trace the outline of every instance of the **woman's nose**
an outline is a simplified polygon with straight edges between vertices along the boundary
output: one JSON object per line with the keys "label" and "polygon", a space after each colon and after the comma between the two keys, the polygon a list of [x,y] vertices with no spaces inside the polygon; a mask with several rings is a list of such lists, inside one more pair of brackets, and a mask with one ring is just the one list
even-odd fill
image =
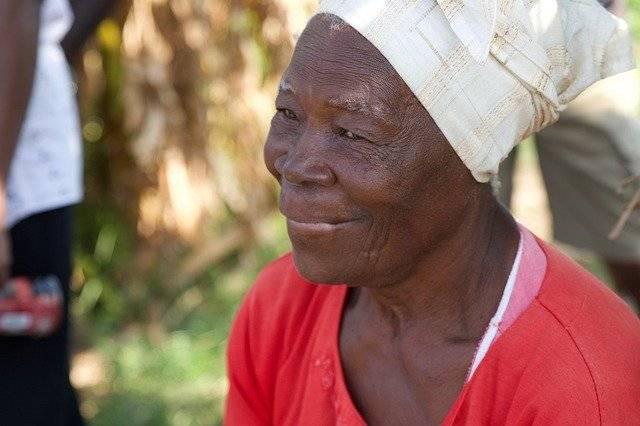
{"label": "woman's nose", "polygon": [[279,158],[280,166],[276,160],[276,167],[281,175],[290,183],[298,186],[307,185],[318,185],[328,187],[336,183],[336,177],[328,162],[329,160],[328,155],[322,147],[322,143],[318,141],[315,142],[303,137],[295,146],[291,147],[287,154]]}

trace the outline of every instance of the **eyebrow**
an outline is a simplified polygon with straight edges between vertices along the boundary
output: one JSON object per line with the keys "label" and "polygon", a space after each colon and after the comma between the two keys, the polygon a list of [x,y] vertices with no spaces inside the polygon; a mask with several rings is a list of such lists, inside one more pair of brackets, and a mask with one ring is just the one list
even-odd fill
{"label": "eyebrow", "polygon": [[332,107],[355,113],[364,115],[387,124],[393,125],[397,123],[389,119],[391,112],[388,107],[381,103],[377,102],[372,102],[357,96],[344,96],[342,97],[330,98],[327,103]]}
{"label": "eyebrow", "polygon": [[[328,99],[327,103],[331,107],[354,113],[363,115],[386,125],[397,126],[398,124],[395,120],[388,118],[392,112],[387,106],[379,102],[373,102],[355,94],[348,96],[342,96]],[[293,85],[284,78],[279,82],[279,92],[291,93],[297,95]]]}

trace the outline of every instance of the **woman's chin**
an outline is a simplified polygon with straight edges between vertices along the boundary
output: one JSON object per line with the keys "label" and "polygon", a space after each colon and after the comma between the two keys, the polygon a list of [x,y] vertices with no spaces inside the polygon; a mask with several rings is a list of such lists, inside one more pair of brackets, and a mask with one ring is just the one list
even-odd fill
{"label": "woman's chin", "polygon": [[306,280],[312,283],[321,284],[341,284],[345,283],[346,275],[341,273],[342,271],[341,265],[334,260],[331,256],[319,256],[315,254],[307,253],[303,250],[296,250],[295,245],[292,252],[295,266],[299,274]]}

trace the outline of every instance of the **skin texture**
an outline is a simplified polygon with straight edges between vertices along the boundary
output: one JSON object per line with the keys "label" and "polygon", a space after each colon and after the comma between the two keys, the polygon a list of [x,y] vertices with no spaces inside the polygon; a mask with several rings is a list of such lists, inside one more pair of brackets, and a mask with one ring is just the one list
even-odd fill
{"label": "skin texture", "polygon": [[[6,180],[10,164],[18,139],[19,134],[26,111],[32,86],[35,65],[39,24],[40,0],[2,0],[0,4],[0,26],[3,30],[3,35],[0,39],[0,94],[0,161],[0,224],[4,223],[6,204]],[[11,248],[6,229],[0,225],[0,284],[7,278],[11,260]]]}
{"label": "skin texture", "polygon": [[369,424],[439,424],[460,392],[476,347],[496,309],[518,248],[518,230],[510,215],[499,206],[487,185],[476,182],[426,111],[384,57],[360,34],[333,16],[323,15],[313,18],[301,36],[291,62],[284,74],[264,154],[267,167],[281,185],[280,209],[286,217],[296,266],[305,279],[321,283],[345,283],[352,287],[342,320],[339,345],[345,378],[355,405]]}

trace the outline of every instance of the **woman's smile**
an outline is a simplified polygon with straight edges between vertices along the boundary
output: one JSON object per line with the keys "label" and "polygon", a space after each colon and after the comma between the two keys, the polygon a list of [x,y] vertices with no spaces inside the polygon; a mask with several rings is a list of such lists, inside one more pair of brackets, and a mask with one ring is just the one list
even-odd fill
{"label": "woman's smile", "polygon": [[312,236],[315,235],[333,233],[343,230],[362,221],[362,217],[355,215],[345,214],[343,209],[332,206],[330,208],[319,206],[300,197],[288,196],[283,193],[280,200],[280,210],[287,220],[287,225],[290,233]]}
{"label": "woman's smile", "polygon": [[352,220],[338,222],[322,221],[300,221],[289,218],[287,218],[287,225],[290,233],[309,235],[310,236],[320,234],[333,233],[347,229],[361,221],[356,219]]}
{"label": "woman's smile", "polygon": [[345,196],[335,189],[317,188],[305,188],[293,187],[285,183],[282,189],[279,202],[280,211],[286,218],[289,232],[302,236],[318,236],[322,234],[331,234],[348,228],[363,221],[365,215],[359,210],[349,206]]}

